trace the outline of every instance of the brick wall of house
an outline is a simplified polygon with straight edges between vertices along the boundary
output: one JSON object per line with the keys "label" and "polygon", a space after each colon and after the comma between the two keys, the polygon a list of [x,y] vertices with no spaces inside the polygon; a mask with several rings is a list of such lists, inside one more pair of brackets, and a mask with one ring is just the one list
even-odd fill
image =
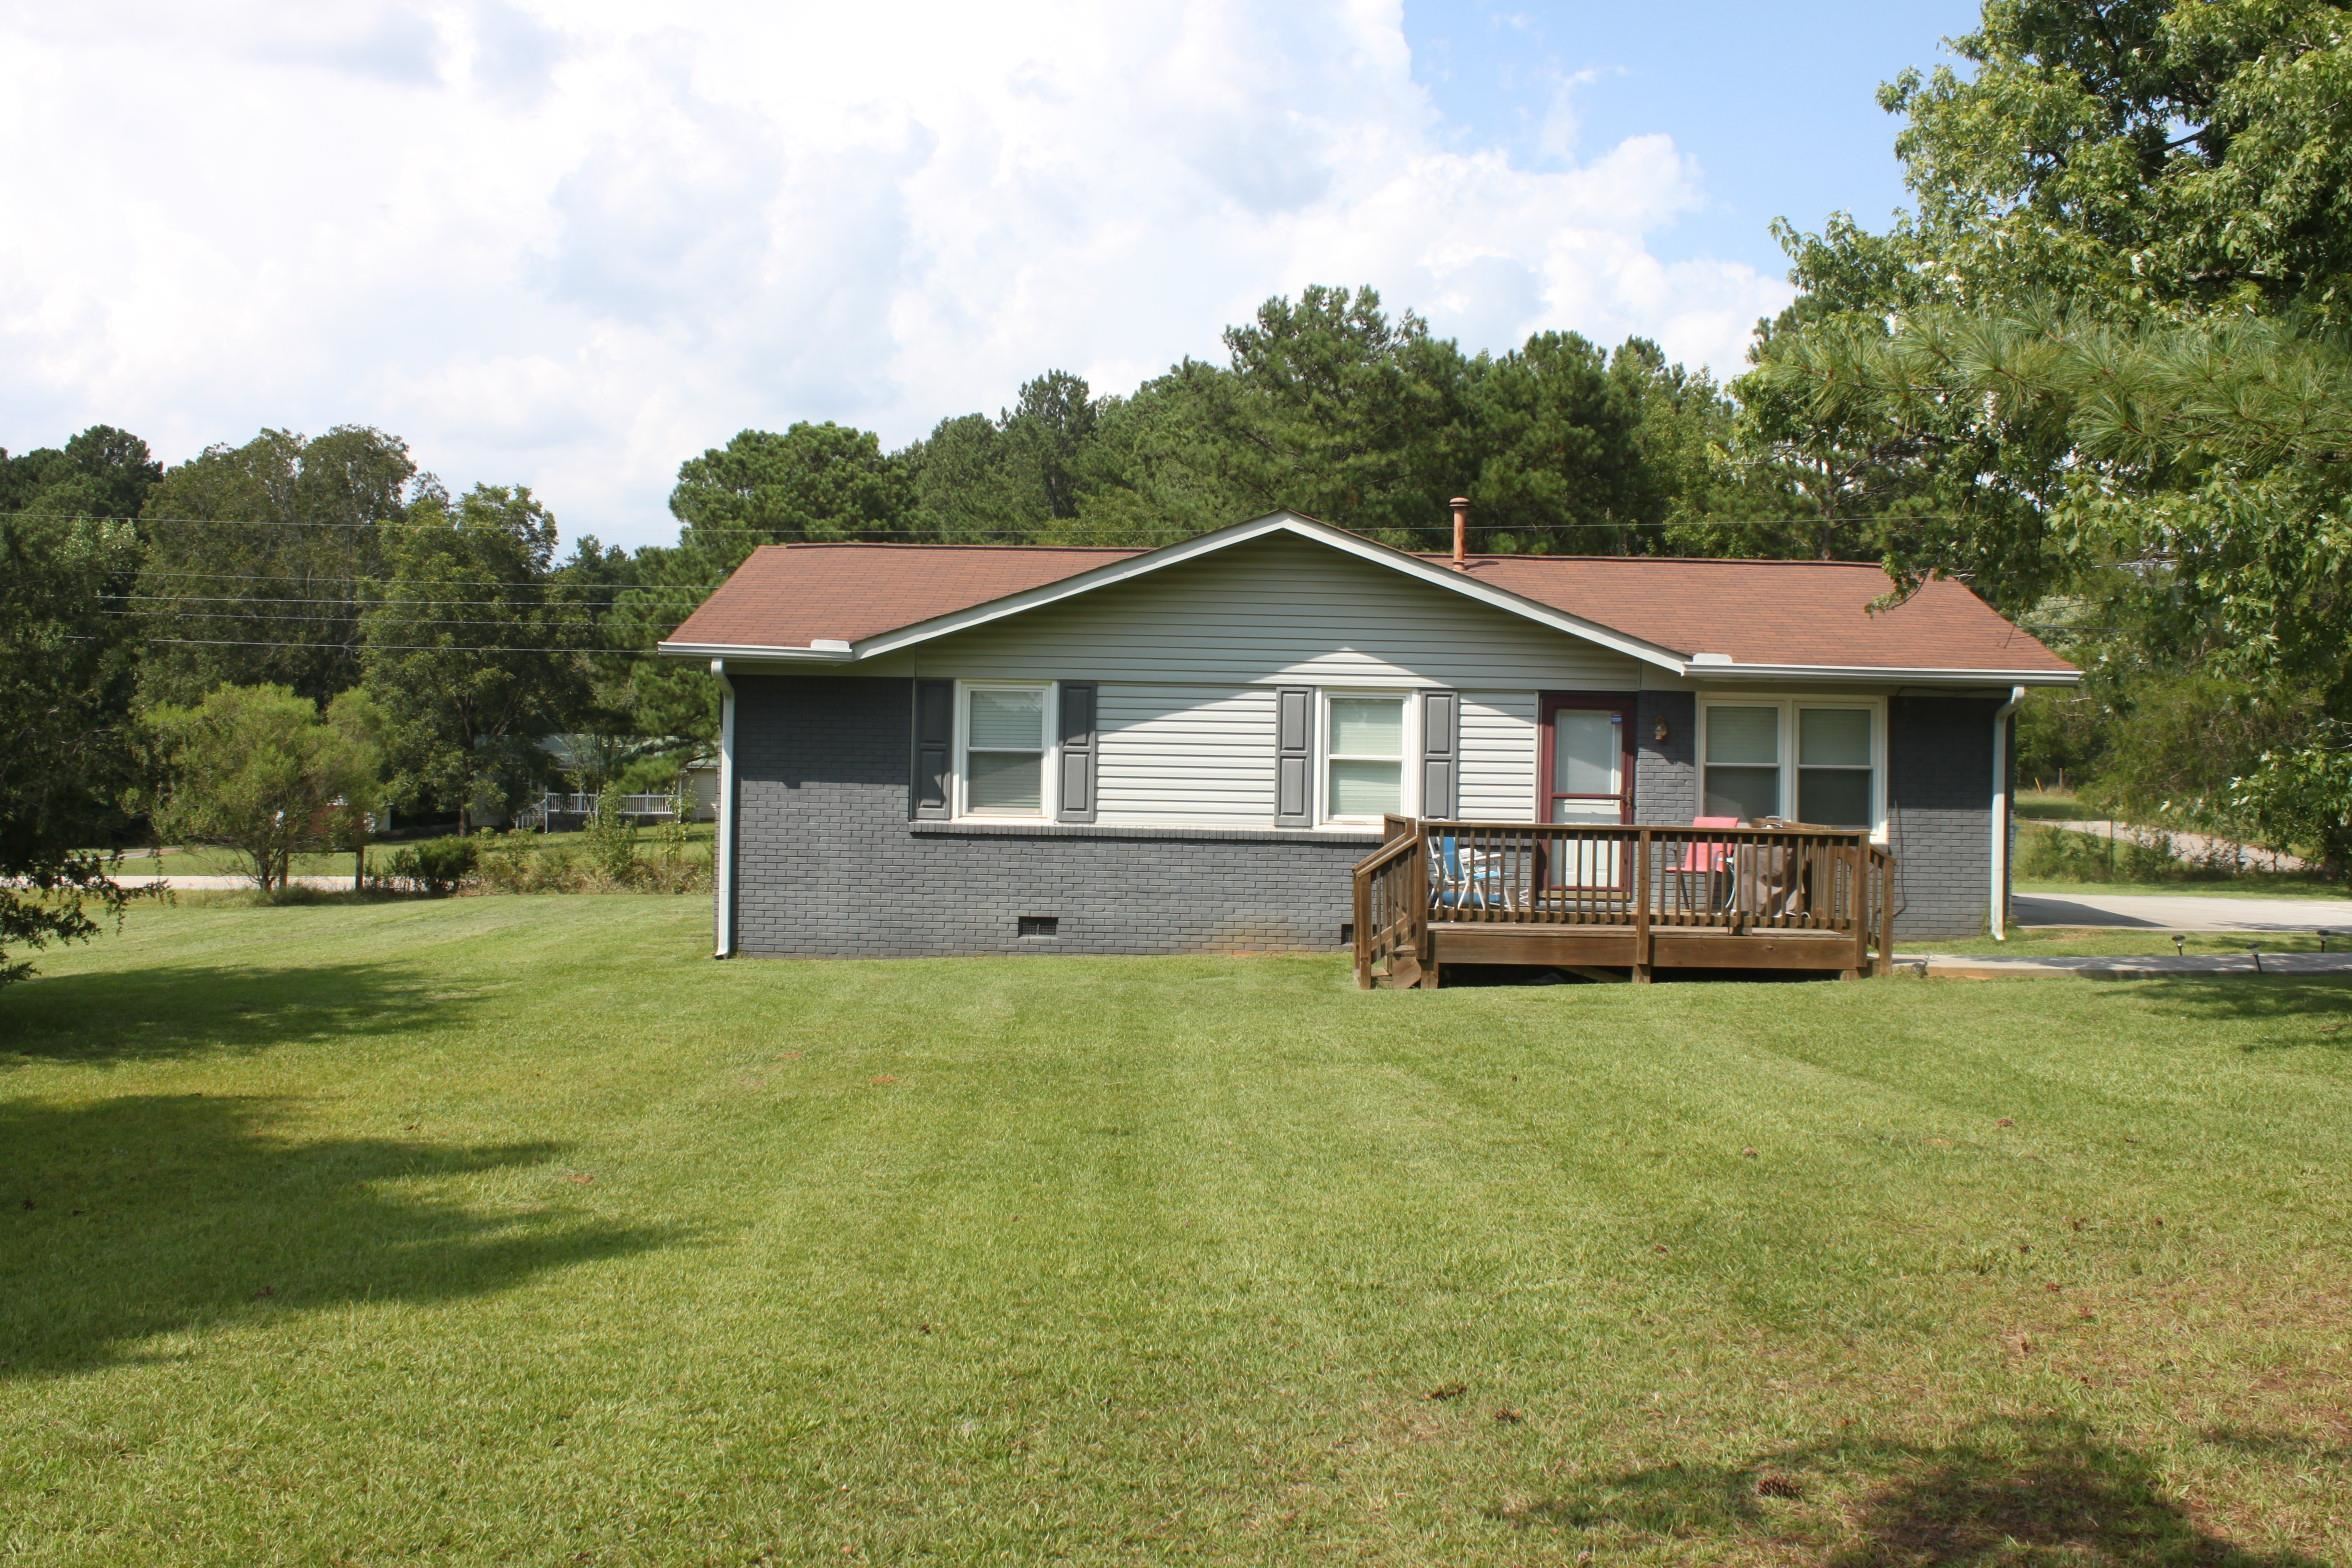
{"label": "brick wall of house", "polygon": [[[851,956],[1053,952],[1102,954],[1336,949],[1352,909],[1351,867],[1377,843],[1378,836],[1054,826],[963,827],[908,821],[911,682],[876,678],[770,678],[736,675],[736,768],[740,833],[735,879],[736,947],[746,954]],[[1053,917],[1059,929],[1049,940],[1017,935],[1020,916]]]}
{"label": "brick wall of house", "polygon": [[1992,721],[2001,699],[1897,696],[1889,701],[1890,848],[1897,858],[1897,931],[1899,939],[1964,938],[1982,934],[1986,926],[1991,859]]}
{"label": "brick wall of house", "polygon": [[[1183,829],[919,824],[907,820],[911,682],[880,678],[735,676],[738,833],[735,896],[736,947],[743,953],[853,956],[1041,952],[1148,953],[1335,949],[1351,913],[1351,866],[1374,845],[1371,836]],[[1898,858],[1898,936],[1906,940],[1974,936],[1985,926],[1992,698],[1896,697],[1889,702],[1891,846]],[[1687,822],[1698,812],[1695,701],[1689,693],[1643,692],[1636,708],[1636,816],[1648,822]],[[1053,938],[1020,937],[1020,916],[1056,919]]]}

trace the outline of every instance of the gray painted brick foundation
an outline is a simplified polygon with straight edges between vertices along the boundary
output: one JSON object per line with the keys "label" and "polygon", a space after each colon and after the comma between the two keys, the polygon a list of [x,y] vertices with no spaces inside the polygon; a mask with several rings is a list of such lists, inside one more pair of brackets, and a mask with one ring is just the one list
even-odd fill
{"label": "gray painted brick foundation", "polygon": [[[1116,954],[1334,949],[1351,914],[1351,867],[1376,842],[1372,836],[1072,826],[972,827],[907,820],[912,684],[889,678],[736,676],[736,949],[744,954],[858,956],[1050,952]],[[1892,846],[1898,858],[1898,935],[1907,939],[1970,936],[1984,928],[1992,700],[1898,696],[1889,703]],[[1642,692],[1637,703],[1636,817],[1649,822],[1687,822],[1697,811],[1695,698],[1684,692]],[[1020,937],[1021,916],[1055,918],[1054,938]]]}

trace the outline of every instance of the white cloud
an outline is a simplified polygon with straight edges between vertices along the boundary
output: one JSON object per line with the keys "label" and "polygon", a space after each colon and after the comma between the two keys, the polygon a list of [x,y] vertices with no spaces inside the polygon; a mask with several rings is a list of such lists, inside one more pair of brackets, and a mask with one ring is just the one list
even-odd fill
{"label": "white cloud", "polygon": [[1680,357],[1735,371],[1752,321],[1786,300],[1786,285],[1733,262],[1660,260],[1658,237],[1703,198],[1701,174],[1666,135],[1633,137],[1578,161],[1571,78],[1559,82],[1536,166],[1497,148],[1463,150],[1416,83],[1394,0],[1260,7],[1233,0],[1137,0],[1137,4],[697,10],[690,26],[662,7],[480,3],[114,10],[34,6],[0,12],[0,161],[11,213],[0,234],[0,442],[22,448],[102,419],[140,431],[170,459],[270,424],[312,430],[351,420],[399,431],[444,479],[531,482],[571,529],[640,544],[672,533],[663,503],[678,461],[742,428],[828,418],[875,427],[895,445],[951,413],[1002,406],[1024,376],[1062,366],[1119,391],[1184,354],[1216,355],[1221,327],[1310,282],[1372,283],[1472,349],[1508,349],[1538,327],[1574,328],[1604,343],[1643,331]]}

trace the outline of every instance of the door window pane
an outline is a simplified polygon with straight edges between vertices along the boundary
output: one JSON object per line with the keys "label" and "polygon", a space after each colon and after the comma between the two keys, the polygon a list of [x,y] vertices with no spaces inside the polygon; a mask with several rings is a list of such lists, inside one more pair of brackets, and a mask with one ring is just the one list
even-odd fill
{"label": "door window pane", "polygon": [[1867,768],[1800,768],[1798,818],[1805,823],[1838,827],[1871,827],[1872,774]]}
{"label": "door window pane", "polygon": [[1780,710],[1776,707],[1712,705],[1706,710],[1706,759],[1709,764],[1777,766],[1779,759],[1779,732]]}
{"label": "door window pane", "polygon": [[1335,817],[1375,817],[1401,810],[1401,762],[1394,761],[1353,760],[1333,759],[1330,764],[1328,815]]}
{"label": "door window pane", "polygon": [[1720,766],[1711,764],[1705,770],[1702,814],[1751,820],[1780,815],[1780,773],[1778,767]]}
{"label": "door window pane", "polygon": [[1563,709],[1554,713],[1552,790],[1556,794],[1613,795],[1619,792],[1618,777],[1621,761],[1621,723],[1615,713]]}
{"label": "door window pane", "polygon": [[1865,709],[1809,708],[1800,710],[1798,760],[1801,766],[1846,766],[1866,768],[1871,765],[1871,713]]}

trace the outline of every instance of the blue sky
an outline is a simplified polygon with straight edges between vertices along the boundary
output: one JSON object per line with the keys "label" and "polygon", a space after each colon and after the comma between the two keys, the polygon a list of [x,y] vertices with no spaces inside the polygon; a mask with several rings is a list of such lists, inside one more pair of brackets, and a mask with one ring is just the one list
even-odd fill
{"label": "blue sky", "polygon": [[1543,157],[1545,125],[1564,83],[1575,115],[1578,147],[1590,149],[1644,133],[1665,132],[1700,165],[1705,201],[1657,238],[1660,255],[1737,258],[1768,272],[1784,265],[1767,227],[1777,215],[1812,230],[1833,210],[1848,210],[1874,229],[1907,200],[1892,145],[1898,122],[1877,107],[1875,89],[1905,67],[1953,63],[1941,40],[1973,29],[1979,7],[1949,0],[1810,0],[1773,4],[1688,0],[1670,7],[1595,3],[1513,4],[1476,0],[1406,0],[1403,21],[1415,72],[1462,142],[1501,141],[1530,162]]}
{"label": "blue sky", "polygon": [[447,484],[528,483],[572,532],[636,546],[675,537],[665,500],[680,462],[742,430],[834,419],[902,445],[949,415],[1003,408],[1026,377],[1063,368],[1119,394],[1185,356],[1219,358],[1221,328],[1310,283],[1370,284],[1470,350],[1509,351],[1536,330],[1574,329],[1607,346],[1638,332],[1684,362],[1736,375],[1755,323],[1790,298],[1770,218],[1816,227],[1837,207],[1877,225],[1903,196],[1875,86],[1972,21],[1969,4],[1551,6],[1409,0],[993,0],[848,7],[811,0],[711,0],[683,9],[619,0],[354,0],[307,8],[265,0],[118,0],[104,8],[0,0],[0,363],[0,446],[22,451],[102,420],[139,432],[168,462],[269,427],[315,433],[344,422],[396,431]]}

